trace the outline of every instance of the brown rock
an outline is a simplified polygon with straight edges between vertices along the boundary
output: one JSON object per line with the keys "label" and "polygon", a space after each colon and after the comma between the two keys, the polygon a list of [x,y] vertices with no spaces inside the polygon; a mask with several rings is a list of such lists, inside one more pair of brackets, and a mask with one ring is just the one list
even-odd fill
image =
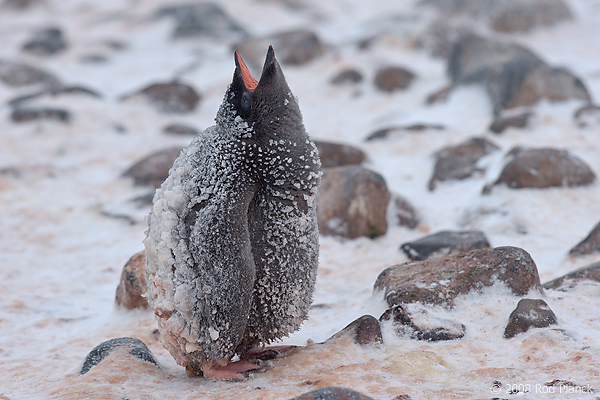
{"label": "brown rock", "polygon": [[349,68],[341,71],[331,78],[330,83],[334,85],[352,84],[356,84],[362,82],[363,78],[362,74],[358,71],[354,69]]}
{"label": "brown rock", "polygon": [[402,67],[391,66],[380,69],[376,74],[374,82],[375,86],[382,91],[389,92],[406,89],[411,83],[415,77],[415,74],[408,70]]}
{"label": "brown rock", "polygon": [[405,226],[411,229],[416,228],[420,221],[416,210],[414,207],[407,199],[400,195],[394,195],[394,199],[393,203],[394,209],[394,214],[397,218],[398,224],[401,226]]}
{"label": "brown rock", "polygon": [[600,221],[592,230],[585,239],[578,244],[570,250],[569,254],[574,255],[585,255],[600,251]]}
{"label": "brown rock", "polygon": [[163,130],[164,133],[175,135],[191,135],[189,136],[197,135],[200,131],[197,129],[193,127],[187,125],[181,124],[171,124],[164,127]]}
{"label": "brown rock", "polygon": [[499,149],[495,144],[484,138],[473,138],[458,145],[444,148],[436,153],[436,161],[432,177],[428,183],[429,190],[434,190],[437,182],[452,180],[461,180],[470,177],[477,172],[483,172],[483,169],[477,166],[478,161],[483,157]]}
{"label": "brown rock", "polygon": [[115,300],[117,305],[130,309],[141,308],[148,308],[147,299],[141,296],[146,292],[146,259],[144,250],[133,255],[127,262],[123,268],[119,284],[117,285]]}
{"label": "brown rock", "polygon": [[600,282],[600,260],[587,266],[580,268],[565,275],[548,282],[542,286],[546,289],[558,289],[564,286],[575,282],[587,280],[591,281]]}
{"label": "brown rock", "polygon": [[509,116],[502,117],[502,116],[497,117],[492,123],[489,128],[489,130],[497,134],[501,133],[510,127],[521,128],[526,128],[533,113],[527,112],[521,114]]}
{"label": "brown rock", "polygon": [[466,332],[466,328],[464,324],[453,322],[455,321],[443,320],[428,315],[428,321],[418,324],[413,320],[413,316],[401,305],[397,305],[386,311],[380,318],[380,322],[391,320],[396,328],[397,332],[402,335],[408,335],[416,340],[435,341],[441,341],[458,339],[463,337]]}
{"label": "brown rock", "polygon": [[370,315],[364,315],[351,323],[339,332],[332,336],[329,340],[337,339],[344,336],[351,335],[355,343],[363,346],[372,344],[383,343],[383,339],[379,320]]}
{"label": "brown rock", "polygon": [[158,188],[167,177],[170,168],[175,160],[181,153],[182,147],[172,147],[151,154],[141,159],[123,173],[124,176],[133,178],[135,185],[148,186]]}
{"label": "brown rock", "polygon": [[568,186],[581,186],[591,184],[596,178],[594,172],[581,160],[567,151],[549,148],[525,149],[527,148],[516,147],[508,153],[510,160],[505,166],[495,184],[484,187],[484,193],[489,193],[492,186],[504,183],[510,188],[542,188]]}
{"label": "brown rock", "polygon": [[378,130],[369,135],[365,140],[370,141],[378,139],[383,139],[393,135],[395,133],[407,132],[412,133],[421,133],[430,130],[444,130],[445,128],[443,125],[427,123],[419,123],[403,126],[399,126],[386,128]]}
{"label": "brown rock", "polygon": [[239,43],[235,46],[244,58],[246,62],[256,69],[260,70],[264,61],[264,54],[269,45],[272,45],[277,53],[277,58],[281,64],[290,65],[303,65],[321,56],[325,52],[325,47],[318,36],[314,32],[300,29],[282,32],[267,36],[250,38]]}
{"label": "brown rock", "polygon": [[366,154],[361,150],[353,146],[348,145],[316,140],[315,143],[318,149],[323,169],[324,168],[336,167],[345,165],[362,164],[366,159]]}
{"label": "brown rock", "polygon": [[200,95],[192,86],[177,82],[172,82],[168,83],[155,83],[150,85],[131,95],[126,95],[121,98],[125,100],[134,97],[141,96],[147,100],[160,111],[166,113],[186,113],[194,111],[201,99]]}
{"label": "brown rock", "polygon": [[504,337],[508,339],[513,337],[520,333],[526,332],[530,328],[543,328],[557,323],[556,316],[544,300],[538,299],[521,299],[516,308],[509,317],[509,321],[505,329]]}
{"label": "brown rock", "polygon": [[409,262],[388,268],[381,273],[375,282],[374,289],[384,291],[387,302],[392,307],[398,304],[417,302],[442,305],[453,306],[454,300],[458,295],[492,286],[499,281],[504,283],[516,296],[525,296],[531,289],[542,290],[536,265],[532,258],[525,250],[514,247],[499,247],[473,250],[467,253],[457,253],[442,257],[437,257],[422,261]]}
{"label": "brown rock", "polygon": [[290,400],[375,400],[372,398],[350,389],[338,387],[325,387],[304,394],[300,396],[296,397]]}
{"label": "brown rock", "polygon": [[415,241],[402,244],[401,248],[410,260],[424,260],[433,257],[446,255],[459,252],[465,252],[476,249],[489,248],[490,244],[483,232],[479,231],[451,232],[453,231],[442,231],[427,236]]}
{"label": "brown rock", "polygon": [[317,209],[319,229],[322,234],[329,235],[338,235],[350,238],[365,236],[372,238],[385,234],[387,230],[386,214],[390,196],[385,180],[381,175],[359,166],[352,165],[339,167],[324,169],[317,204]]}

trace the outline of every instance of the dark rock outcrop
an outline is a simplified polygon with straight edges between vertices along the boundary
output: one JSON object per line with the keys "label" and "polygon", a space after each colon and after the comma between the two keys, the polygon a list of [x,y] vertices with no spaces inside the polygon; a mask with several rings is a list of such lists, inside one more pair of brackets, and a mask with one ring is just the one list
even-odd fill
{"label": "dark rock outcrop", "polygon": [[476,249],[489,248],[490,245],[484,233],[480,231],[467,231],[463,232],[441,231],[434,234],[427,236],[415,241],[402,244],[401,248],[410,260],[424,260],[433,257],[446,255],[459,252],[465,252]]}
{"label": "dark rock outcrop", "polygon": [[40,56],[49,56],[58,53],[67,49],[67,43],[60,28],[52,27],[37,31],[23,46],[24,51]]}
{"label": "dark rock outcrop", "polygon": [[173,147],[158,151],[147,156],[138,161],[124,172],[123,176],[133,178],[135,185],[148,186],[158,188],[167,177],[168,176],[168,172],[176,158],[180,155],[182,148],[180,147]]}
{"label": "dark rock outcrop", "polygon": [[380,318],[380,322],[391,320],[399,334],[408,335],[416,340],[433,341],[441,341],[459,339],[465,335],[466,331],[465,325],[454,321],[442,320],[429,316],[428,320],[424,323],[416,324],[412,315],[401,305],[397,305],[386,311]]}
{"label": "dark rock outcrop", "polygon": [[596,282],[600,282],[600,261],[599,261],[578,269],[546,283],[542,286],[546,289],[558,289],[571,284],[575,284],[576,282],[583,281],[587,280]]}
{"label": "dark rock outcrop", "polygon": [[126,100],[132,97],[136,97],[140,96],[144,98],[158,110],[165,113],[188,113],[194,111],[201,100],[201,96],[192,86],[178,82],[171,82],[167,83],[154,83],[130,95],[123,96],[122,99]]}
{"label": "dark rock outcrop", "polygon": [[363,346],[373,344],[379,344],[383,343],[383,339],[379,320],[370,315],[364,315],[351,323],[327,340],[334,340],[346,336],[351,335],[355,343]]}
{"label": "dark rock outcrop", "polygon": [[13,110],[10,117],[12,121],[21,123],[22,122],[27,122],[47,120],[68,123],[71,119],[71,113],[65,109],[46,107],[41,107],[37,108],[17,108]]}
{"label": "dark rock outcrop", "polygon": [[121,348],[127,349],[131,355],[143,361],[151,363],[158,367],[158,363],[153,355],[146,345],[139,339],[128,337],[122,337],[108,340],[95,347],[86,357],[80,372],[80,376],[87,373],[94,367],[99,364],[115,350]]}
{"label": "dark rock outcrop", "polygon": [[516,309],[510,314],[508,323],[505,329],[504,337],[508,339],[513,337],[520,333],[525,332],[531,328],[543,328],[557,323],[557,319],[555,314],[549,307],[545,301],[540,299],[521,299],[517,305]]}
{"label": "dark rock outcrop", "polygon": [[374,400],[373,398],[369,397],[351,389],[344,388],[338,387],[325,387],[301,395],[296,397],[290,400]]}
{"label": "dark rock outcrop", "polygon": [[401,226],[405,226],[411,229],[415,229],[418,225],[420,221],[419,216],[414,206],[407,199],[400,195],[393,195],[393,201],[391,204],[394,208],[394,215],[396,216],[398,224]]}
{"label": "dark rock outcrop", "polygon": [[598,223],[591,231],[586,238],[569,251],[569,254],[574,256],[590,254],[594,252],[600,252],[600,223]]}
{"label": "dark rock outcrop", "polygon": [[361,150],[353,146],[345,144],[341,144],[323,141],[315,140],[315,143],[317,147],[323,168],[328,168],[349,165],[358,165],[363,163],[366,159],[366,154]]}

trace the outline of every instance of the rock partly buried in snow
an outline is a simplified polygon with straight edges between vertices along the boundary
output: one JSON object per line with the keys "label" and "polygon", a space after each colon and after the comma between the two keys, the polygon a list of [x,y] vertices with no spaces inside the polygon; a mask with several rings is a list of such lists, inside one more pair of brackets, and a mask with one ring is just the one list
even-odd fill
{"label": "rock partly buried in snow", "polygon": [[568,285],[572,285],[580,281],[589,281],[600,282],[600,260],[587,266],[580,268],[565,275],[548,282],[542,286],[546,289],[558,289],[564,287]]}
{"label": "rock partly buried in snow", "polygon": [[522,107],[530,106],[542,99],[547,99],[551,101],[563,101],[571,99],[576,99],[590,102],[591,98],[583,82],[568,71],[561,68],[554,68],[548,65],[531,51],[519,45],[492,40],[473,34],[467,34],[457,41],[448,60],[447,71],[453,86],[475,84],[479,84],[483,86],[488,94],[492,103],[494,114],[498,115],[504,110]]}
{"label": "rock partly buried in snow", "polygon": [[28,101],[45,97],[51,97],[53,98],[65,95],[82,95],[98,99],[102,99],[102,95],[96,91],[82,86],[58,86],[58,85],[43,89],[31,94],[20,96],[10,101],[7,103],[13,107],[18,107],[28,102]]}
{"label": "rock partly buried in snow", "polygon": [[169,82],[167,83],[154,83],[130,95],[124,95],[121,99],[126,100],[133,97],[140,97],[144,98],[158,110],[165,113],[188,113],[194,111],[201,99],[201,95],[191,86],[180,82]]}
{"label": "rock partly buried in snow", "polygon": [[335,167],[348,165],[361,164],[366,160],[366,154],[361,150],[351,145],[314,140],[315,144],[317,147],[323,168]]}
{"label": "rock partly buried in snow", "polygon": [[362,82],[364,76],[357,70],[352,68],[348,68],[339,72],[330,79],[330,83],[334,85],[355,84]]}
{"label": "rock partly buried in snow", "polygon": [[588,127],[596,127],[600,126],[600,106],[592,104],[586,104],[575,111],[573,116],[574,120],[578,127],[583,128]]}
{"label": "rock partly buried in snow", "polygon": [[461,338],[465,335],[466,329],[465,325],[457,322],[435,318],[428,314],[423,310],[425,315],[415,322],[415,317],[410,313],[401,305],[397,305],[386,311],[380,318],[380,321],[392,321],[398,333],[402,335],[407,335],[414,339],[428,341],[439,341],[452,340]]}
{"label": "rock partly buried in snow", "polygon": [[71,113],[68,111],[60,108],[44,107],[40,107],[38,108],[16,108],[11,114],[11,120],[15,122],[29,122],[47,120],[68,123],[71,119]]}
{"label": "rock partly buried in snow", "polygon": [[466,253],[456,253],[441,257],[435,257],[427,260],[409,262],[388,268],[381,273],[375,282],[374,289],[384,291],[385,297],[390,307],[400,304],[417,302],[449,306],[453,306],[455,298],[459,295],[468,293],[473,290],[479,291],[486,287],[492,286],[498,283],[504,283],[516,296],[524,296],[532,289],[543,292],[535,262],[525,250],[514,247],[499,247],[473,250]]}
{"label": "rock partly buried in snow", "polygon": [[434,190],[436,186],[437,182],[452,180],[460,180],[468,178],[474,174],[484,172],[484,169],[478,165],[478,161],[483,157],[499,149],[495,144],[484,138],[473,138],[458,145],[444,148],[436,153],[436,161],[433,173],[428,185],[429,190]]}
{"label": "rock partly buried in snow", "polygon": [[208,2],[195,2],[191,3],[162,7],[155,12],[155,17],[172,17],[175,21],[175,27],[172,36],[176,38],[206,37],[216,39],[238,39],[247,35],[245,29],[241,26],[216,3]]}
{"label": "rock partly buried in snow", "polygon": [[332,336],[329,340],[335,340],[347,336],[351,336],[356,344],[363,345],[377,344],[384,343],[379,320],[370,315],[365,315],[352,322],[339,332]]}
{"label": "rock partly buried in snow", "polygon": [[531,328],[543,328],[557,323],[557,319],[556,316],[545,301],[540,299],[521,299],[517,305],[516,309],[510,314],[508,323],[505,329],[504,337],[508,339],[513,337],[520,333],[525,332]]}
{"label": "rock partly buried in snow", "polygon": [[48,86],[54,86],[59,84],[59,80],[51,74],[41,69],[31,66],[27,64],[0,59],[0,81],[9,86],[18,87],[33,85]]}
{"label": "rock partly buried in snow", "polygon": [[396,216],[398,224],[401,226],[405,226],[411,229],[416,228],[420,222],[418,214],[414,206],[406,198],[396,193],[393,197],[393,201],[391,204],[394,209],[393,214]]}
{"label": "rock partly buried in snow", "polygon": [[572,15],[566,4],[561,0],[529,0],[525,1],[517,0],[424,0],[423,4],[434,7],[439,13],[442,18],[454,17],[462,18],[472,24],[474,20],[483,22],[492,30],[505,33],[527,32],[539,27],[551,26],[560,22],[571,19]]}
{"label": "rock partly buried in snow", "polygon": [[512,127],[517,128],[526,128],[532,115],[532,112],[524,112],[516,115],[504,116],[499,116],[490,124],[489,130],[494,133],[499,134],[503,132],[507,129]]}
{"label": "rock partly buried in snow", "polygon": [[480,231],[465,231],[461,232],[447,231],[441,231],[412,242],[408,242],[401,245],[403,252],[412,260],[419,261],[438,256],[443,256],[454,253],[461,252],[465,252],[476,249],[489,248],[490,244],[484,233]]}
{"label": "rock partly buried in snow", "polygon": [[569,251],[569,254],[578,256],[579,255],[585,255],[590,254],[596,252],[600,252],[600,221],[591,231],[586,238]]}
{"label": "rock partly buried in snow", "polygon": [[146,291],[146,259],[144,250],[133,255],[127,262],[123,268],[120,280],[116,290],[115,301],[117,305],[130,309],[141,308],[148,308],[148,303],[145,297],[141,297]]}
{"label": "rock partly buried in snow", "polygon": [[126,350],[129,354],[142,361],[152,363],[158,367],[158,363],[153,355],[146,345],[139,339],[128,337],[109,339],[96,347],[87,355],[79,374],[83,375],[87,373],[94,367],[101,363],[105,359],[120,350]]}
{"label": "rock partly buried in snow", "polygon": [[196,135],[201,131],[189,125],[174,123],[174,124],[170,124],[164,127],[163,130],[164,133],[174,135],[183,135],[181,136],[189,135],[191,136]]}
{"label": "rock partly buried in snow", "polygon": [[391,127],[380,129],[374,132],[368,136],[365,140],[370,141],[380,139],[384,139],[394,135],[394,134],[406,132],[413,133],[420,133],[425,132],[431,130],[444,130],[445,126],[437,124],[425,123],[419,123],[403,126],[399,126]]}
{"label": "rock partly buried in snow", "polygon": [[374,400],[374,399],[351,389],[344,388],[338,387],[325,387],[304,394],[296,397],[290,400]]}
{"label": "rock partly buried in snow", "polygon": [[380,90],[386,92],[390,92],[407,89],[415,77],[414,73],[405,68],[396,66],[389,66],[380,69],[376,74],[374,81],[375,86]]}
{"label": "rock partly buried in snow", "polygon": [[45,0],[4,0],[0,6],[0,7],[17,11],[24,11],[34,7],[39,6],[45,4]]}
{"label": "rock partly buried in snow", "polygon": [[264,57],[264,49],[271,45],[277,50],[277,58],[281,64],[288,65],[303,65],[315,59],[324,53],[325,47],[317,34],[311,31],[301,29],[297,30],[286,31],[266,36],[249,38],[237,44],[236,47],[248,64],[257,69],[261,69]]}
{"label": "rock partly buried in snow", "polygon": [[40,56],[49,56],[58,53],[67,49],[67,44],[61,29],[54,27],[40,30],[35,33],[32,38],[27,41],[23,46],[23,50],[30,53]]}
{"label": "rock partly buried in snow", "polygon": [[372,238],[386,234],[387,229],[386,213],[389,201],[391,197],[384,179],[381,175],[357,165],[346,166],[324,169],[317,201],[317,209],[319,229],[320,233],[327,235],[338,235],[349,238],[355,238],[363,236]]}
{"label": "rock partly buried in snow", "polygon": [[583,161],[566,150],[562,150],[550,148],[536,148],[532,149],[516,147],[507,154],[510,159],[503,169],[498,179],[492,184],[485,187],[483,193],[489,193],[494,185],[505,184],[510,188],[542,188],[567,186],[571,187],[588,185],[595,181],[596,177],[593,171]]}
{"label": "rock partly buried in snow", "polygon": [[173,147],[158,151],[147,156],[138,161],[123,173],[123,176],[133,178],[135,185],[148,186],[158,188],[166,178],[171,167],[176,159],[181,153],[182,147]]}

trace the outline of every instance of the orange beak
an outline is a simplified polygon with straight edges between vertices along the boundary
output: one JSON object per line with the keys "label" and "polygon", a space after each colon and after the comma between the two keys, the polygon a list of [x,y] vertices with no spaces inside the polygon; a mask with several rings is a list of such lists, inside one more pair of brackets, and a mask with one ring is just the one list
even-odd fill
{"label": "orange beak", "polygon": [[239,53],[236,49],[235,53],[236,59],[238,62],[241,71],[244,84],[248,90],[253,90],[257,87],[258,83],[252,76],[248,69],[246,65],[239,54]]}

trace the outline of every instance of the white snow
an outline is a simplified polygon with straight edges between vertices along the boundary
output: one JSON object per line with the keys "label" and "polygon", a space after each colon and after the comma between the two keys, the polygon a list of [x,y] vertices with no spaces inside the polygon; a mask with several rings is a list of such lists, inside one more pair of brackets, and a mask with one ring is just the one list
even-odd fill
{"label": "white snow", "polygon": [[[0,399],[287,399],[326,385],[346,386],[383,400],[409,393],[412,399],[511,398],[510,389],[520,389],[519,399],[594,399],[597,393],[567,393],[569,386],[545,386],[557,378],[600,391],[600,284],[585,282],[568,291],[547,290],[544,299],[560,320],[556,330],[538,328],[509,340],[502,338],[507,319],[519,300],[501,285],[459,298],[453,310],[426,307],[430,315],[466,324],[468,334],[461,340],[436,343],[419,342],[395,335],[390,324],[384,324],[385,346],[361,349],[342,339],[326,345],[313,344],[274,363],[274,368],[241,383],[215,382],[189,377],[157,340],[155,319],[151,311],[125,311],[114,307],[114,296],[124,262],[141,249],[149,208],[137,209],[128,200],[148,193],[120,176],[133,162],[156,150],[190,143],[190,138],[160,133],[167,123],[184,122],[202,129],[211,126],[235,67],[231,47],[206,40],[170,40],[171,21],[149,18],[163,2],[69,1],[48,0],[36,8],[20,14],[0,7],[0,58],[25,61],[54,73],[66,83],[83,85],[104,94],[101,100],[79,95],[40,98],[31,104],[65,107],[75,116],[68,125],[54,122],[12,123],[7,102],[31,89],[0,86],[0,169],[16,167],[18,174],[0,173]],[[410,200],[423,220],[415,230],[399,227],[391,218],[387,235],[374,240],[321,237],[318,280],[309,320],[283,343],[321,343],[362,314],[381,315],[386,309],[381,293],[372,294],[372,284],[384,268],[408,260],[399,249],[400,244],[440,230],[483,229],[493,246],[521,246],[533,256],[543,283],[600,259],[600,253],[571,259],[567,254],[600,220],[600,182],[584,188],[522,189],[495,187],[489,196],[481,196],[482,187],[496,179],[511,147],[554,147],[569,150],[600,174],[600,126],[577,127],[571,116],[580,103],[539,103],[529,129],[510,129],[498,136],[486,132],[491,120],[491,106],[482,89],[470,86],[455,91],[446,103],[425,106],[426,96],[446,83],[444,62],[415,49],[410,34],[419,23],[409,2],[339,0],[302,2],[304,8],[294,9],[275,1],[229,0],[222,5],[251,32],[260,35],[292,27],[309,27],[334,48],[305,67],[281,66],[302,110],[306,128],[312,138],[353,144],[368,152],[368,167],[384,176],[390,189]],[[595,100],[600,97],[600,0],[570,0],[575,21],[513,37],[553,65],[565,66],[581,77]],[[436,150],[482,134],[502,148],[482,161],[487,173],[464,181],[440,183],[432,193],[427,189]],[[195,113],[181,116],[160,114],[143,101],[120,101],[120,97],[156,80],[169,80],[178,75],[201,91],[204,98]],[[138,337],[148,345],[163,369],[130,357],[103,362],[82,377],[78,374],[87,352],[105,340],[124,336]],[[20,47],[35,29],[55,24],[64,29],[71,49],[54,57],[41,59],[21,54]],[[407,91],[390,94],[379,93],[371,82],[378,67],[392,62],[408,67],[419,76]],[[421,122],[443,124],[447,130],[398,134],[386,140],[366,142],[362,139],[380,128]],[[358,87],[334,87],[327,82],[335,74],[348,65],[359,69],[366,78]],[[108,63],[95,65],[78,61],[93,50],[107,55]],[[368,50],[358,50],[355,41],[386,31]],[[109,40],[123,41],[126,48],[117,51],[104,44]],[[175,191],[165,200],[177,204],[182,198]],[[119,133],[113,125],[122,124],[128,131]]]}

